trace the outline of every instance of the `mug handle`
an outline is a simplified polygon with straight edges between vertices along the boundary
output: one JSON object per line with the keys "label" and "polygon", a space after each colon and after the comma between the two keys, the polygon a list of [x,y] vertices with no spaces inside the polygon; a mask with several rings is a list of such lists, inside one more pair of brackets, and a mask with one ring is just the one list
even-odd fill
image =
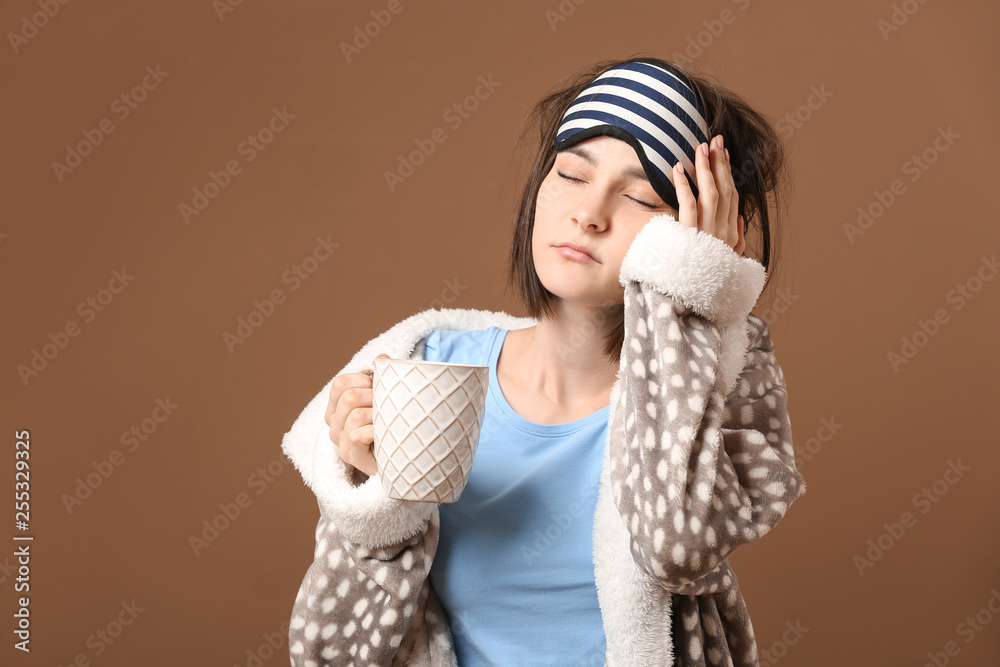
{"label": "mug handle", "polygon": [[[374,362],[361,367],[358,372],[365,373],[373,378],[374,372]],[[375,359],[379,358],[386,353],[380,353]],[[390,358],[387,354],[385,358]]]}

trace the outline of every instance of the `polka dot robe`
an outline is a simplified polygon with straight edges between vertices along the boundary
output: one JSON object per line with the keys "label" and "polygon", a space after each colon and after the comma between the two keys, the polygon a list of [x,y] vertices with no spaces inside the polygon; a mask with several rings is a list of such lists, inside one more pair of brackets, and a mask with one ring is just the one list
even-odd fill
{"label": "polka dot robe", "polygon": [[[665,217],[651,221],[640,233],[623,262],[621,281],[625,289],[625,335],[616,387],[612,395],[605,468],[615,512],[595,515],[595,533],[627,536],[630,560],[607,564],[594,552],[605,628],[630,627],[633,608],[669,617],[658,629],[609,635],[607,666],[754,667],[759,666],[752,624],[734,573],[726,559],[737,547],[766,535],[805,490],[805,482],[795,467],[785,383],[765,322],[750,313],[763,283],[763,269],[716,239]],[[287,437],[282,446],[318,496],[320,512],[314,555],[294,603],[289,633],[290,661],[294,667],[337,665],[384,666],[454,666],[452,636],[464,629],[459,622],[450,625],[427,578],[439,539],[437,506],[382,498],[377,479],[352,478],[345,465],[325,448],[333,449],[323,417],[329,385],[315,397]],[[493,325],[519,328],[535,321],[490,311],[448,309],[417,314],[367,344],[341,373],[357,369],[383,350],[394,357],[421,358],[421,339],[436,328],[477,329]],[[632,599],[615,585],[601,590],[602,572],[634,567],[634,576],[661,592],[653,601]],[[730,338],[735,331],[743,338],[735,356]]]}
{"label": "polka dot robe", "polygon": [[611,425],[611,476],[614,501],[629,530],[632,558],[641,569],[672,592],[673,641],[677,667],[758,666],[753,628],[735,575],[725,559],[736,547],[765,535],[782,517],[790,504],[805,491],[804,481],[795,468],[784,380],[763,321],[752,315],[747,321],[753,346],[729,403],[725,403],[725,384],[718,371],[723,341],[720,327],[671,298],[632,282],[626,289],[625,349],[630,352],[620,375],[619,403]]}

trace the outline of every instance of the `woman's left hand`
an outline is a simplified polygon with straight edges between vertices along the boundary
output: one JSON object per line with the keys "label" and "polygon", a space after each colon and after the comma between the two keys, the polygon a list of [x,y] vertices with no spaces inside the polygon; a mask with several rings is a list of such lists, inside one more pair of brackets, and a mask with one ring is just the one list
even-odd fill
{"label": "woman's left hand", "polygon": [[[742,257],[745,247],[743,216],[738,214],[738,196],[727,152],[722,145],[722,135],[717,135],[710,142],[697,146],[695,164],[699,194],[697,201],[684,174],[682,164],[678,163],[671,171],[671,178],[676,190],[679,205],[678,220],[680,224],[700,230],[721,239]],[[704,153],[705,146],[709,148],[709,156]]]}

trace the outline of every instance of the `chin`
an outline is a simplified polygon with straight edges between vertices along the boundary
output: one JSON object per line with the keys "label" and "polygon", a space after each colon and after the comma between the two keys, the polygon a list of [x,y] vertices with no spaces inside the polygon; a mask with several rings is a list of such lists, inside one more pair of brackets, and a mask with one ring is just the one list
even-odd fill
{"label": "chin", "polygon": [[622,289],[610,292],[600,289],[595,285],[589,287],[563,278],[552,280],[540,275],[541,284],[558,299],[570,303],[587,306],[601,306],[605,307],[622,304],[624,300],[624,290]]}

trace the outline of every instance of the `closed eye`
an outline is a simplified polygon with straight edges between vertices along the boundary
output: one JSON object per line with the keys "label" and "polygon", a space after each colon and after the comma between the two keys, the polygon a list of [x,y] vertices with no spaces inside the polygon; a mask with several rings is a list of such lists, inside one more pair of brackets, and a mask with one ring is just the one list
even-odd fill
{"label": "closed eye", "polygon": [[654,204],[648,203],[644,201],[636,199],[632,197],[628,197],[637,203],[648,208],[653,209],[659,208]]}
{"label": "closed eye", "polygon": [[[645,207],[652,209],[658,208],[658,205],[649,203],[642,200],[637,199],[633,197],[626,195],[629,199]],[[584,182],[582,179],[577,178],[566,175],[561,172],[556,172],[560,177],[568,181],[581,183]]]}

